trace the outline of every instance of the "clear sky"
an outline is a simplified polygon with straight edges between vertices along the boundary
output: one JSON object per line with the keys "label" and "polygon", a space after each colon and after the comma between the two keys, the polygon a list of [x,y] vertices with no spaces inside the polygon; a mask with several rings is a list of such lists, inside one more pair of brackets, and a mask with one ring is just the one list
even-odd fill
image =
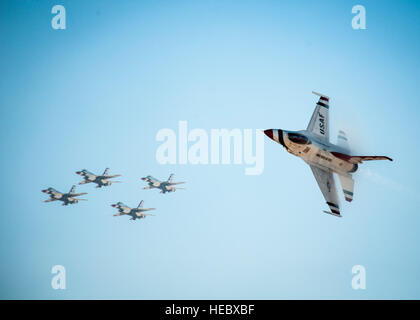
{"label": "clear sky", "polygon": [[[0,225],[0,298],[49,299],[133,298],[138,299],[224,299],[339,298],[343,299],[420,298],[419,205],[418,141],[419,107],[420,2],[412,1],[51,1],[17,0],[0,2],[0,113],[1,178]],[[218,129],[272,128],[305,129],[317,101],[312,89],[330,96],[331,135],[333,143],[339,129],[345,129],[356,154],[391,156],[395,162],[366,162],[356,174],[355,199],[350,205],[342,201],[342,220],[321,212],[328,209],[308,166],[265,137],[264,173],[256,176],[244,175],[245,165],[161,165],[156,162],[157,132],[163,128],[177,129],[178,121],[187,120],[189,128]],[[41,190],[50,186],[66,192],[81,179],[74,172],[83,168],[100,173],[107,167],[122,175],[120,184],[96,190],[92,185],[77,186],[77,191],[88,192],[88,201],[65,207],[55,202],[47,204]],[[140,177],[150,174],[165,180],[173,171],[175,179],[187,181],[186,190],[164,195],[155,190],[144,191]],[[143,198],[146,207],[155,207],[157,216],[135,221],[112,216],[116,210],[109,205],[119,201],[135,207]],[[51,267],[62,264],[66,269],[66,290],[51,289]],[[352,30],[352,7],[357,4],[365,5],[367,30]],[[53,30],[51,8],[57,3],[66,7],[66,30]],[[352,290],[352,266],[363,265],[366,269],[366,290]]]}

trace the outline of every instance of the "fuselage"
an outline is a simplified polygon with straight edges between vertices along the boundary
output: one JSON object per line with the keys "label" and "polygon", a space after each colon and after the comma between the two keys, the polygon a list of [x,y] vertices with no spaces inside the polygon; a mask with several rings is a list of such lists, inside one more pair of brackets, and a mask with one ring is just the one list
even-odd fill
{"label": "fuselage", "polygon": [[357,171],[357,165],[336,157],[332,152],[343,154],[347,153],[347,151],[340,147],[317,137],[316,135],[306,130],[296,131],[289,131],[278,129],[268,129],[263,132],[270,138],[280,144],[290,153],[303,159],[306,163],[320,168],[324,170],[331,171],[343,174],[348,174]]}

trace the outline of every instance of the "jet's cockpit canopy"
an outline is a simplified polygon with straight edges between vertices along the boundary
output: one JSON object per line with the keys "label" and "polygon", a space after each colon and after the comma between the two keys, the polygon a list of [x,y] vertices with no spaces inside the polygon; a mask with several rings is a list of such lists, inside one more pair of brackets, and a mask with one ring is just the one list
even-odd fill
{"label": "jet's cockpit canopy", "polygon": [[303,145],[308,144],[310,143],[309,139],[304,135],[299,133],[291,132],[289,132],[288,135],[289,140],[295,143]]}

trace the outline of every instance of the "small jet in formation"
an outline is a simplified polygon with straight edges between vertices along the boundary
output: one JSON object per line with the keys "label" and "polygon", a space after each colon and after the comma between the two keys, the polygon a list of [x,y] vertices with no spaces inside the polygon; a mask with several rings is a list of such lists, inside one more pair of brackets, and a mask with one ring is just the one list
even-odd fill
{"label": "small jet in formation", "polygon": [[339,206],[339,200],[334,182],[333,173],[338,174],[346,201],[352,201],[353,197],[354,182],[352,175],[358,168],[358,164],[368,160],[388,160],[392,161],[392,159],[386,156],[366,156],[350,155],[350,150],[347,138],[344,132],[340,130],[338,136],[336,145],[329,142],[329,97],[318,93],[312,92],[320,97],[318,101],[310,121],[306,130],[296,131],[289,131],[278,129],[270,129],[263,131],[269,138],[280,144],[291,154],[301,158],[309,165],[322,192],[327,204],[332,212],[323,211],[327,213],[341,218]]}
{"label": "small jet in formation", "polygon": [[69,204],[73,204],[78,203],[79,200],[82,200],[87,201],[87,199],[80,199],[76,198],[76,197],[87,194],[88,193],[75,193],[76,186],[74,184],[68,193],[62,193],[51,187],[42,191],[42,192],[47,194],[51,197],[43,202],[49,202],[56,201],[58,200],[63,202],[62,206],[63,205],[67,206]]}
{"label": "small jet in formation", "polygon": [[155,216],[152,214],[146,214],[142,212],[148,211],[155,210],[155,208],[143,208],[144,201],[142,200],[139,204],[137,208],[131,208],[125,205],[124,203],[120,202],[110,205],[113,207],[118,209],[118,213],[114,214],[114,216],[129,215],[131,216],[130,220],[133,220],[145,218],[147,216]]}
{"label": "small jet in formation", "polygon": [[108,175],[109,169],[110,168],[106,168],[102,175],[96,175],[92,173],[85,169],[84,169],[75,173],[81,176],[85,179],[78,184],[80,185],[89,183],[93,183],[97,184],[96,188],[100,188],[104,186],[109,186],[113,183],[118,183],[121,181],[110,181],[109,179],[122,176],[118,174],[114,175]]}
{"label": "small jet in formation", "polygon": [[175,174],[171,174],[168,179],[167,181],[161,181],[149,175],[149,176],[141,178],[142,180],[147,182],[148,184],[147,186],[142,189],[146,189],[144,190],[156,188],[161,190],[160,193],[173,192],[174,192],[179,189],[185,189],[183,188],[179,188],[174,186],[177,185],[186,183],[184,182],[172,182],[174,175]]}

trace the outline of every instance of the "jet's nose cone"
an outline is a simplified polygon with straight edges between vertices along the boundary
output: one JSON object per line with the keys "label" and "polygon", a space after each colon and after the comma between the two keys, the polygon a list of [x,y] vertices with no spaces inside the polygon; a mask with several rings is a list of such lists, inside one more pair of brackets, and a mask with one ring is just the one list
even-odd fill
{"label": "jet's nose cone", "polygon": [[264,130],[264,134],[266,135],[271,139],[273,139],[273,129],[266,129],[268,130]]}
{"label": "jet's nose cone", "polygon": [[148,180],[144,177],[142,177],[141,180],[145,181]]}
{"label": "jet's nose cone", "polygon": [[81,173],[81,171],[75,171],[77,172],[75,173],[80,175]]}
{"label": "jet's nose cone", "polygon": [[116,208],[118,206],[115,204],[113,204],[110,206]]}
{"label": "jet's nose cone", "polygon": [[47,190],[45,189],[41,191],[44,193],[47,193]]}
{"label": "jet's nose cone", "polygon": [[281,144],[282,146],[286,146],[285,145],[283,137],[283,130],[279,129],[266,129],[268,130],[264,130],[264,134],[274,141]]}

